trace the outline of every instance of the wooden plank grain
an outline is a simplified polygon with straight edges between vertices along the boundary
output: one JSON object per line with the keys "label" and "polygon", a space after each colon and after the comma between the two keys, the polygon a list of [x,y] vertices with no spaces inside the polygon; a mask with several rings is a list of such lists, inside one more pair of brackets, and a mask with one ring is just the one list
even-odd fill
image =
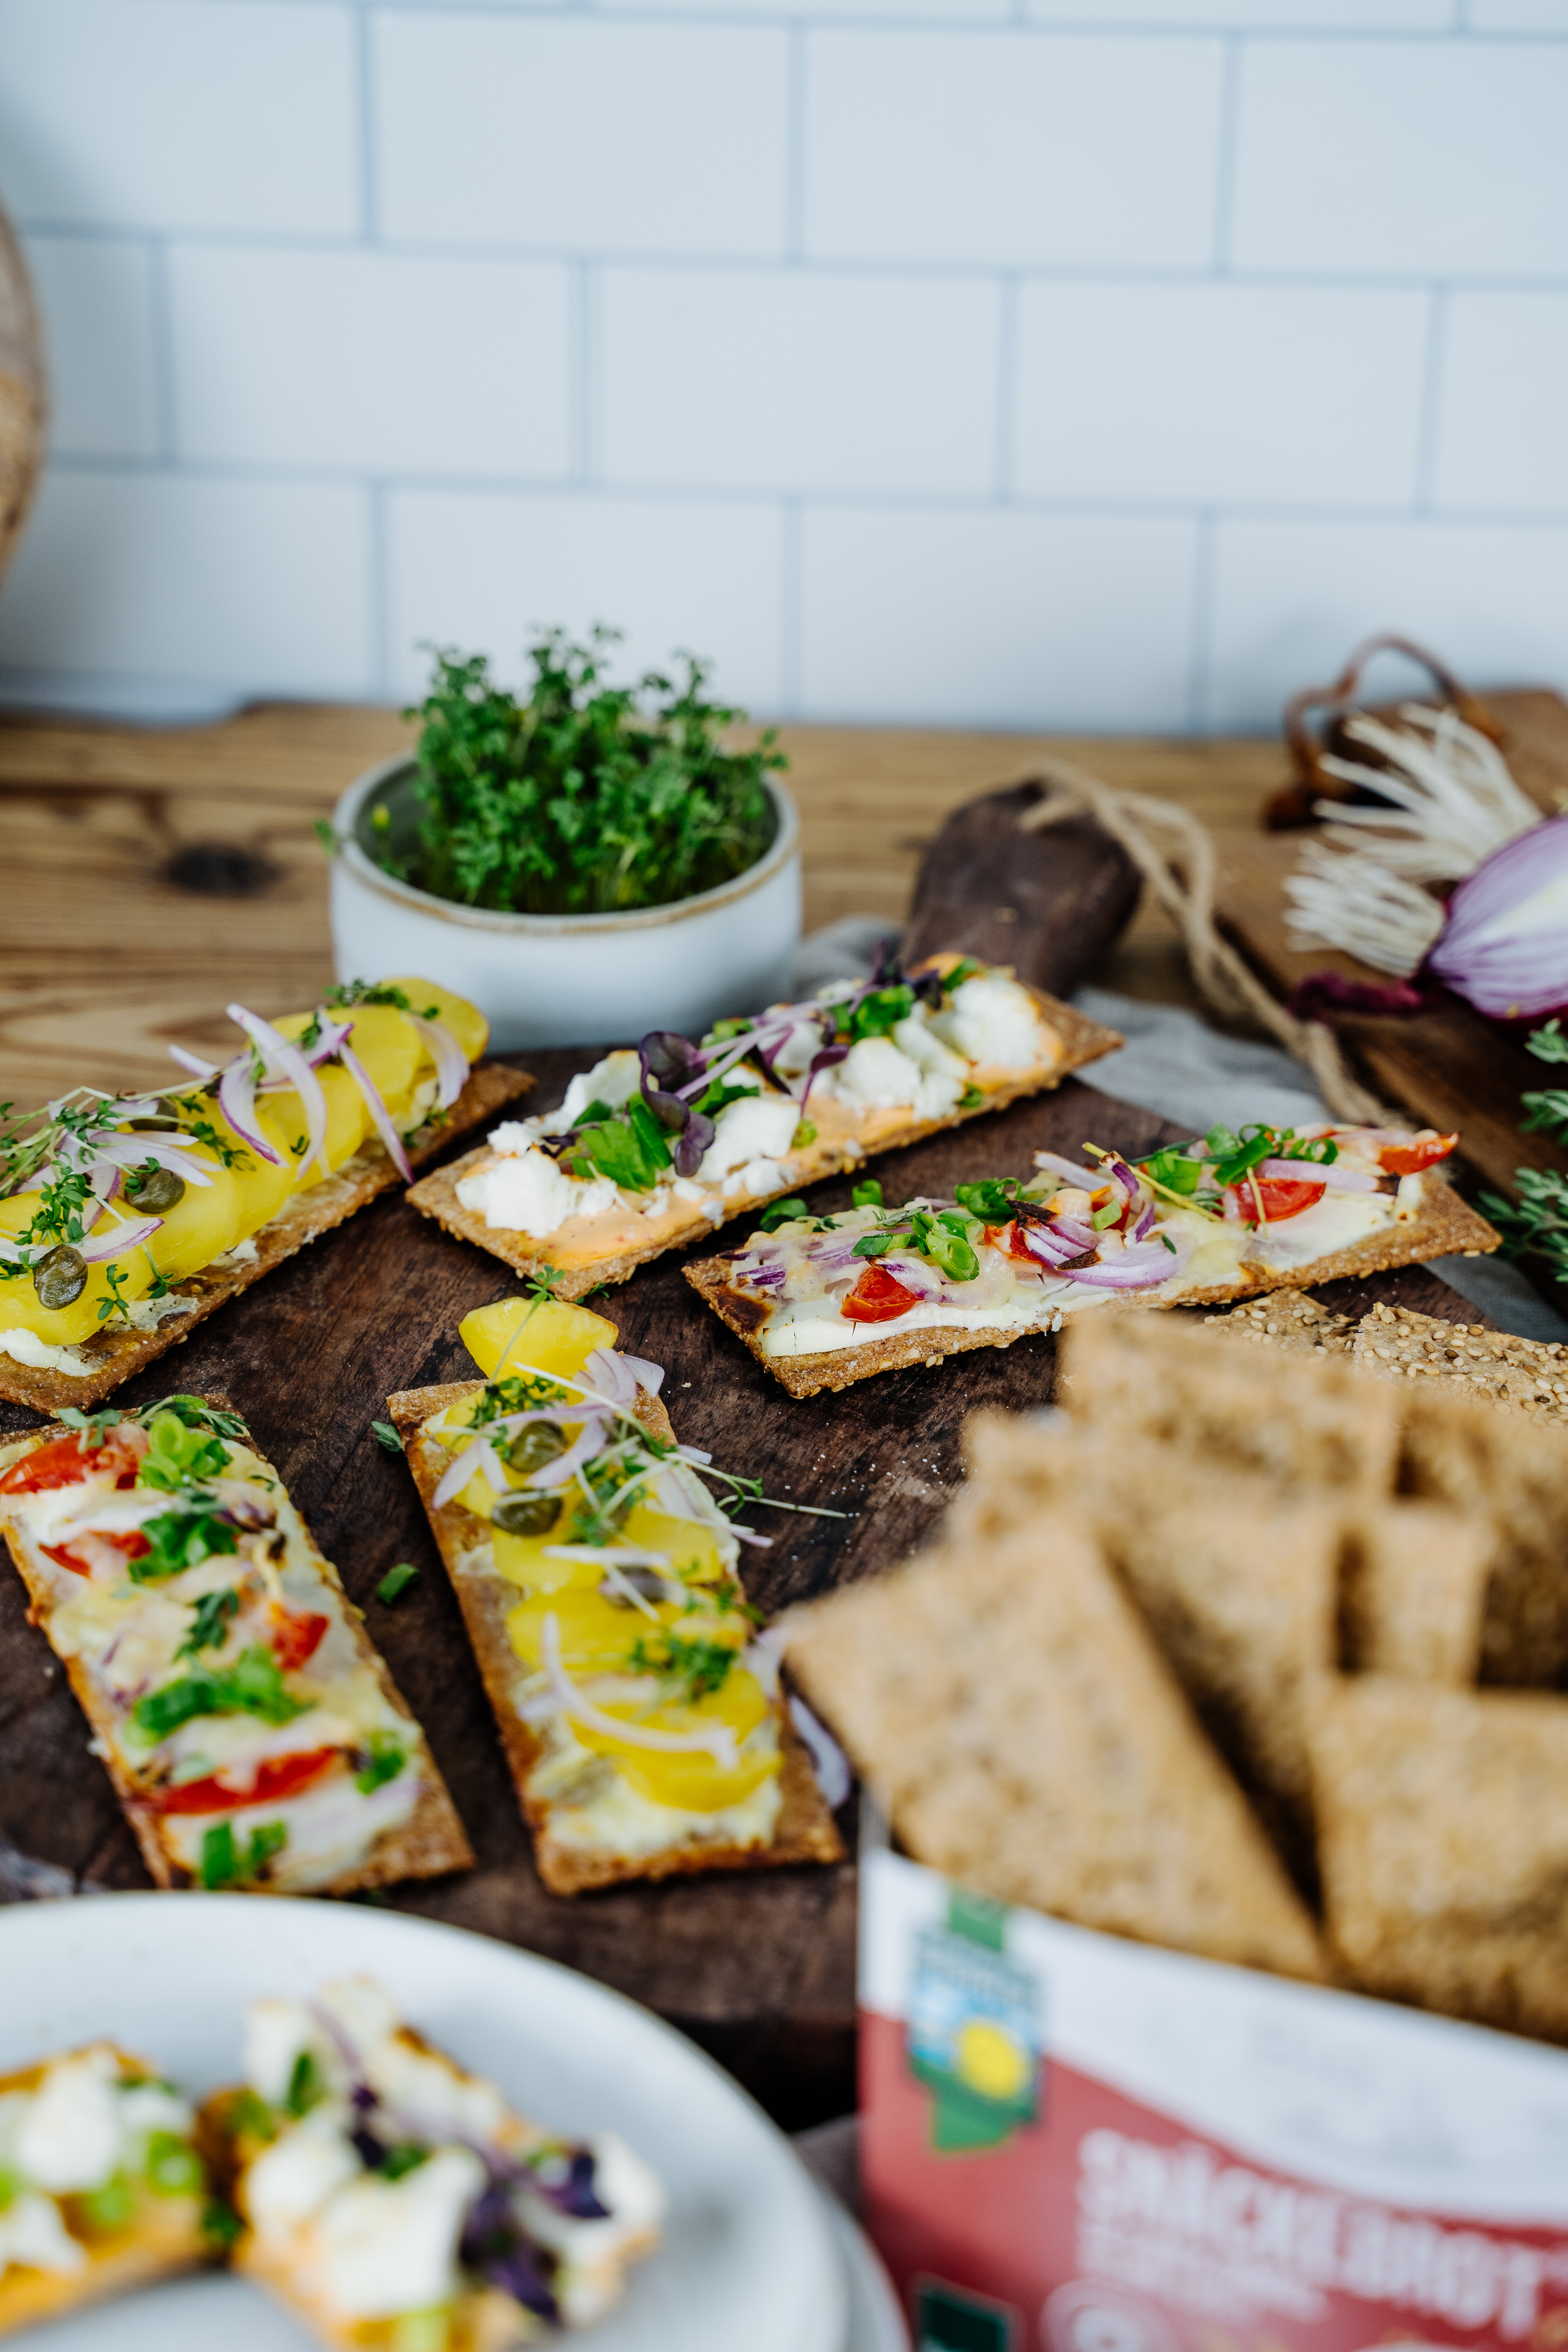
{"label": "wooden plank grain", "polygon": [[[178,1387],[226,1391],[247,1414],[343,1580],[429,1738],[479,1858],[463,1878],[394,1893],[395,1906],[489,1933],[584,1969],[668,2015],[733,2067],[784,2122],[806,2123],[853,2104],[855,1866],[616,1888],[568,1901],[548,1895],[538,1879],[458,1610],[405,1465],[371,1434],[389,1391],[469,1374],[456,1327],[468,1309],[516,1290],[509,1271],[388,1196],[258,1284],[122,1393],[140,1402]],[[667,1366],[666,1399],[679,1435],[784,1500],[847,1513],[825,1519],[763,1510],[748,1515],[773,1541],[743,1561],[748,1591],[766,1612],[896,1564],[928,1538],[960,1479],[962,1423],[975,1406],[1026,1410],[1051,1398],[1056,1343],[1045,1336],[879,1379],[838,1395],[793,1402],[693,1296],[673,1255],[600,1301],[628,1349]],[[24,1623],[18,1580],[0,1570],[0,1830],[26,1851],[104,1885],[146,1884],[76,1706],[41,1639]],[[965,1174],[1027,1170],[1035,1149],[1076,1151],[1088,1140],[1135,1153],[1175,1132],[1160,1120],[1069,1080],[1061,1089],[936,1137],[878,1163],[889,1199],[948,1189]],[[1473,1322],[1476,1314],[1419,1269],[1378,1278],[1368,1293]],[[515,1058],[540,1076],[539,1108],[549,1108],[592,1049]],[[375,1601],[376,1583],[399,1559],[419,1566],[417,1580],[391,1608]],[[848,1205],[847,1178],[815,1193],[825,1210]],[[30,1425],[33,1416],[5,1406],[0,1429]]]}

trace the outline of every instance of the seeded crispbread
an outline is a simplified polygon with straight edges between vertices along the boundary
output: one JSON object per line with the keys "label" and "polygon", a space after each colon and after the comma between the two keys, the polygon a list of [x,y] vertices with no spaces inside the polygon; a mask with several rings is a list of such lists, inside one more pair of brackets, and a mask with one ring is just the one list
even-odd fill
{"label": "seeded crispbread", "polygon": [[[476,1860],[459,1816],[416,1721],[363,1627],[363,1614],[347,1597],[335,1567],[321,1555],[306,1526],[305,1538],[314,1567],[342,1601],[344,1623],[362,1669],[372,1671],[384,1697],[408,1718],[419,1743],[406,1769],[417,1769],[421,1782],[418,1802],[409,1818],[378,1838],[362,1864],[310,1890],[314,1893],[341,1895],[469,1868]],[[95,1744],[151,1875],[164,1889],[189,1886],[191,1876],[163,1840],[163,1817],[122,1762],[110,1737],[121,1720],[109,1706],[79,1655],[68,1652],[63,1658],[68,1680],[95,1736]],[[43,1622],[52,1598],[49,1585],[32,1565],[16,1529],[5,1526],[5,1545],[28,1592],[30,1621]],[[0,1444],[0,1473],[35,1448],[71,1433],[56,1422]],[[209,1395],[200,1401],[226,1411],[233,1410],[226,1397]],[[264,1463],[268,1474],[284,1489],[275,1467]]]}
{"label": "seeded crispbread", "polygon": [[1025,1904],[1100,1929],[1303,1978],[1323,1970],[1313,1925],[1237,1787],[1214,1752],[1084,1523],[1058,1515],[983,1546],[945,1543],[893,1575],[809,1604],[784,1620],[786,1654],[811,1702],[837,1731],[915,1859],[1004,1901]]}
{"label": "seeded crispbread", "polygon": [[[1060,1043],[1058,1060],[984,1087],[982,1100],[937,1118],[910,1118],[880,1135],[869,1145],[830,1146],[824,1139],[790,1152],[790,1179],[773,1192],[739,1199],[716,1221],[693,1205],[689,1227],[553,1275],[553,1295],[568,1301],[627,1279],[637,1267],[673,1249],[709,1238],[718,1223],[761,1212],[769,1202],[979,1115],[997,1110],[1026,1096],[1056,1087],[1064,1077],[1123,1043],[1120,1035],[1065,1003],[1030,987],[1028,991]],[[408,1192],[409,1202],[458,1237],[470,1241],[521,1273],[552,1263],[551,1241],[489,1227],[482,1215],[462,1205],[456,1186],[489,1156],[482,1146],[422,1181]]]}
{"label": "seeded crispbread", "polygon": [[1489,1518],[1468,1517],[1437,1505],[1400,1499],[1351,1515],[1347,1527],[1342,1601],[1343,1663],[1351,1671],[1466,1687],[1479,1679],[1487,1599],[1500,1547],[1499,1530]]}
{"label": "seeded crispbread", "polygon": [[[452,1458],[448,1450],[421,1434],[427,1421],[481,1391],[482,1381],[464,1381],[394,1393],[387,1402],[458,1600],[493,1712],[521,1808],[531,1833],[539,1875],[552,1892],[564,1895],[617,1883],[721,1870],[753,1870],[805,1863],[831,1864],[844,1859],[844,1847],[809,1759],[785,1710],[780,1727],[782,1804],[772,1842],[763,1849],[699,1840],[644,1857],[591,1853],[550,1836],[550,1806],[529,1794],[529,1782],[544,1744],[518,1711],[513,1698],[521,1670],[505,1622],[521,1594],[471,1555],[489,1542],[489,1526],[456,1501],[436,1507],[434,1495]],[[674,1440],[668,1414],[659,1400],[639,1386],[636,1415],[657,1436]]]}
{"label": "seeded crispbread", "polygon": [[1228,1281],[1184,1289],[1170,1304],[1194,1307],[1217,1304],[1352,1277],[1357,1278],[1449,1255],[1483,1255],[1500,1246],[1500,1236],[1490,1224],[1463,1201],[1440,1170],[1429,1170],[1422,1176],[1419,1206],[1398,1222],[1355,1243],[1299,1265],[1274,1267],[1250,1263]]}
{"label": "seeded crispbread", "polygon": [[1310,1736],[1328,1930],[1342,1965],[1361,1988],[1469,2019],[1555,2040],[1568,2040],[1568,1811],[1561,1799],[1568,1779],[1568,1698],[1542,1692],[1463,1692],[1374,1675],[1330,1681],[1316,1695]]}
{"label": "seeded crispbread", "polygon": [[1476,1324],[1455,1323],[1380,1301],[1359,1320],[1331,1312],[1302,1294],[1291,1294],[1205,1318],[1206,1329],[1284,1348],[1350,1354],[1359,1368],[1378,1378],[1436,1381],[1447,1391],[1542,1422],[1568,1424],[1568,1346],[1539,1342]]}
{"label": "seeded crispbread", "polygon": [[[342,1223],[401,1180],[381,1144],[372,1140],[329,1176],[296,1193],[250,1240],[255,1254],[243,1261],[216,1264],[171,1286],[170,1296],[190,1300],[188,1311],[164,1318],[149,1329],[108,1323],[78,1350],[90,1368],[83,1376],[25,1365],[0,1350],[0,1397],[40,1411],[94,1406],[131,1376],[184,1340],[199,1323],[306,1244]],[[409,1160],[416,1167],[534,1086],[533,1077],[492,1062],[473,1067],[459,1097],[444,1116],[425,1125],[405,1144]]]}
{"label": "seeded crispbread", "polygon": [[1381,1499],[1394,1491],[1399,1453],[1401,1396],[1390,1387],[1370,1382],[1342,1361],[1282,1353],[1270,1359],[1268,1377],[1233,1344],[1188,1318],[1094,1316],[1068,1323],[1058,1349],[1060,1399],[1075,1421],[1100,1426],[1129,1444],[1155,1438],[1218,1470],[1240,1470],[1266,1475],[1279,1493],[1327,1492],[1342,1499]]}

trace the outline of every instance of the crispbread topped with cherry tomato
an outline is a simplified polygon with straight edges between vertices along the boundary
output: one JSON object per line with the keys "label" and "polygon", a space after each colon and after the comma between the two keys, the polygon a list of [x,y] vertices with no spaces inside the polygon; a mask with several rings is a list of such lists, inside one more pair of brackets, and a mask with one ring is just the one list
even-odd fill
{"label": "crispbread topped with cherry tomato", "polygon": [[467,1839],[423,1735],[272,1466],[255,1450],[242,1419],[214,1400],[178,1394],[138,1409],[79,1412],[0,1448],[0,1528],[30,1595],[32,1615],[66,1666],[150,1870],[159,1884],[290,1893],[339,1892],[443,1872],[472,1863]]}
{"label": "crispbread topped with cherry tomato", "polygon": [[816,1217],[800,1200],[775,1204],[744,1248],[688,1268],[688,1280],[792,1394],[804,1395],[963,1349],[1004,1345],[1095,1306],[1170,1307],[1219,1302],[1498,1245],[1497,1233],[1455,1194],[1442,1169],[1459,1139],[1425,1131],[1327,1125],[1284,1131],[1260,1123],[1162,1149],[1134,1164],[1087,1140],[1079,1160],[1041,1151],[1031,1178],[981,1176],[957,1186],[952,1199],[917,1199],[889,1207],[875,1180],[856,1186],[850,1210]]}

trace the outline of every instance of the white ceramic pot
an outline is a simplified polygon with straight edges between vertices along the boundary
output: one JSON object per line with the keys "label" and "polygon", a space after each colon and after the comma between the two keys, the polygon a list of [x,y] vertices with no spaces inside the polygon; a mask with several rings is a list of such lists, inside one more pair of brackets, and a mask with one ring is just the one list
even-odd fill
{"label": "white ceramic pot", "polygon": [[457,991],[485,1012],[496,1051],[575,1044],[633,1042],[655,1026],[697,1036],[721,1016],[752,1012],[784,995],[802,927],[799,816],[789,794],[772,778],[765,780],[778,814],[774,840],[759,862],[726,884],[665,906],[612,915],[546,916],[489,911],[445,901],[391,877],[364,847],[370,811],[414,773],[414,761],[403,755],[369,769],[343,793],[335,812],[330,914],[339,981],[417,974]]}

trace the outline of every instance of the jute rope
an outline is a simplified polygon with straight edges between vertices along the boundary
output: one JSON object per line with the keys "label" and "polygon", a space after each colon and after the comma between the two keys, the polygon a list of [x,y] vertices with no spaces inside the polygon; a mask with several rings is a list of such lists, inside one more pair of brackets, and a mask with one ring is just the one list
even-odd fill
{"label": "jute rope", "polygon": [[[1212,839],[1204,825],[1185,809],[1167,799],[1114,790],[1068,761],[1054,759],[1043,761],[1033,780],[1044,787],[1047,796],[1020,817],[1021,829],[1035,832],[1075,814],[1089,813],[1130,856],[1183,938],[1194,982],[1206,1003],[1221,1018],[1248,1020],[1309,1067],[1327,1108],[1339,1119],[1382,1126],[1401,1123],[1351,1073],[1331,1030],[1323,1023],[1300,1020],[1279,1003],[1219,932],[1214,916],[1217,864]],[[1171,846],[1162,849],[1155,837],[1163,835]]]}

